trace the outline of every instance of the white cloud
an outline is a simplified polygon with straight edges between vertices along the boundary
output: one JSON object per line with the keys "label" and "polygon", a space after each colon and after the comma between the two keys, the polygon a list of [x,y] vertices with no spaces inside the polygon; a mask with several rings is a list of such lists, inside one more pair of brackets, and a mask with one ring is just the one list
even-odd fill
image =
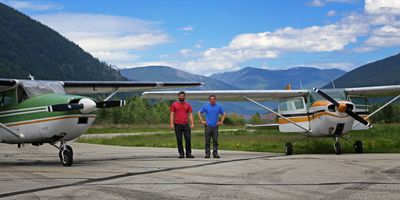
{"label": "white cloud", "polygon": [[384,26],[382,27],[374,30],[372,36],[368,38],[365,42],[366,45],[370,47],[387,47],[396,46],[400,45],[400,39],[399,41],[400,35],[400,28],[396,27],[388,26]]}
{"label": "white cloud", "polygon": [[[343,51],[348,45],[357,43],[360,36],[368,36],[370,29],[369,22],[365,20],[364,15],[356,14],[351,14],[334,24],[330,24],[323,26],[313,26],[302,28],[297,28],[289,27],[278,29],[272,32],[250,33],[237,35],[232,39],[228,45],[220,48],[211,48],[207,49],[195,59],[186,59],[182,56],[179,66],[184,66],[186,70],[197,73],[209,74],[216,72],[239,69],[243,62],[260,59],[273,59],[281,57],[282,55],[290,52],[313,53]],[[322,63],[320,66],[329,68],[336,67],[347,70],[355,65],[340,63]],[[189,52],[187,49],[185,53]]]}
{"label": "white cloud", "polygon": [[80,46],[93,55],[113,65],[121,65],[125,66],[129,64],[129,60],[133,60],[139,58],[135,51],[148,49],[158,45],[170,42],[170,37],[156,27],[160,23],[142,20],[126,17],[106,15],[86,14],[64,13],[57,13],[59,14],[37,15],[33,16],[33,18],[49,26]]}
{"label": "white cloud", "polygon": [[365,0],[365,9],[366,13],[371,14],[385,14],[400,15],[400,1],[398,0]]}
{"label": "white cloud", "polygon": [[336,16],[337,12],[334,10],[330,10],[329,12],[328,10],[327,16],[332,17],[332,16]]}
{"label": "white cloud", "polygon": [[324,6],[324,3],[320,0],[314,0],[310,2],[307,4],[310,6],[320,7]]}
{"label": "white cloud", "polygon": [[33,2],[29,1],[8,0],[4,0],[6,1],[0,1],[16,9],[21,10],[32,10],[37,11],[54,10],[58,10],[63,8],[63,6],[58,4],[45,2],[37,1]]}
{"label": "white cloud", "polygon": [[265,49],[283,51],[317,52],[327,52],[341,50],[350,43],[356,42],[357,36],[365,32],[365,25],[349,24],[330,24],[332,25],[320,26],[314,26],[301,29],[296,29],[289,27],[283,29],[279,29],[274,32],[270,32],[246,34],[239,35],[234,38],[229,45],[230,48],[235,49],[247,48],[260,49]]}
{"label": "white cloud", "polygon": [[200,49],[202,48],[202,45],[200,43],[196,43],[195,46],[195,48]]}
{"label": "white cloud", "polygon": [[185,27],[179,28],[179,30],[189,32],[189,31],[193,31],[195,29],[191,26],[187,26]]}
{"label": "white cloud", "polygon": [[322,7],[329,3],[354,3],[360,0],[312,0],[312,1],[307,3],[307,5],[317,7]]}
{"label": "white cloud", "polygon": [[371,31],[368,38],[365,41],[362,46],[358,47],[353,50],[356,52],[364,52],[376,50],[380,48],[391,47],[400,45],[400,43],[398,39],[400,35],[400,1],[396,0],[366,0],[364,8],[365,10],[364,17],[366,21],[368,21]]}

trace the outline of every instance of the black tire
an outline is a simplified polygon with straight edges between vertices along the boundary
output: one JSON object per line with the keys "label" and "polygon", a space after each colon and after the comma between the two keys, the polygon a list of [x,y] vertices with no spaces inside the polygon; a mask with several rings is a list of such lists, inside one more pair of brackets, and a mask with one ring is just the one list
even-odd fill
{"label": "black tire", "polygon": [[341,149],[342,151],[340,142],[335,142],[334,144],[334,148],[336,155],[340,155],[341,153]]}
{"label": "black tire", "polygon": [[292,155],[293,153],[293,148],[291,143],[286,143],[285,147],[286,155]]}
{"label": "black tire", "polygon": [[67,145],[66,144],[66,148],[64,151],[63,149],[59,151],[59,154],[60,160],[63,166],[71,166],[73,163],[73,151],[71,147]]}
{"label": "black tire", "polygon": [[363,145],[362,141],[358,140],[357,140],[354,145],[355,152],[358,153],[363,153]]}

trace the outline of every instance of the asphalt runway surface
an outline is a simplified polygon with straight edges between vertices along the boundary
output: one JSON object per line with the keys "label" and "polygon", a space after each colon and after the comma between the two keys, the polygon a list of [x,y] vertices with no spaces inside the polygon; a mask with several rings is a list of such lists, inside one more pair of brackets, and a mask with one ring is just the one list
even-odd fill
{"label": "asphalt runway surface", "polygon": [[220,151],[221,159],[205,159],[203,150],[194,150],[195,159],[178,159],[176,149],[162,148],[121,147],[72,143],[74,151],[74,163],[72,167],[64,167],[59,163],[58,150],[48,144],[40,147],[29,146],[19,149],[14,145],[0,144],[0,198],[11,199],[386,199],[400,199],[400,154],[354,154],[332,155],[300,155],[286,156],[282,154],[233,151]]}

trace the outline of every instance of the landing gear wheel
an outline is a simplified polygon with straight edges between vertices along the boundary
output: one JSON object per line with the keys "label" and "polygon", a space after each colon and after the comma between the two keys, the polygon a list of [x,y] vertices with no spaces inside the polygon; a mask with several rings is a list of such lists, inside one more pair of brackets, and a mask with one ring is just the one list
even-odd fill
{"label": "landing gear wheel", "polygon": [[341,154],[341,146],[340,142],[336,141],[334,144],[334,149],[336,154],[339,155]]}
{"label": "landing gear wheel", "polygon": [[73,162],[73,151],[71,147],[67,145],[64,146],[66,147],[62,146],[59,152],[59,154],[60,160],[64,167],[65,166],[71,166]]}
{"label": "landing gear wheel", "polygon": [[363,153],[363,145],[362,141],[358,140],[357,140],[354,145],[355,152],[358,153]]}
{"label": "landing gear wheel", "polygon": [[286,155],[292,155],[293,153],[293,148],[291,143],[286,143],[285,147]]}

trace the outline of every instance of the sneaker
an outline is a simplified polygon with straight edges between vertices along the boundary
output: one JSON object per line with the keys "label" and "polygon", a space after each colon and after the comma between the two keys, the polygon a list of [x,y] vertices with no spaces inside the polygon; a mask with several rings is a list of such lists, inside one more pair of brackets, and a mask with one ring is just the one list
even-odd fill
{"label": "sneaker", "polygon": [[209,153],[205,155],[205,158],[210,158],[210,154]]}
{"label": "sneaker", "polygon": [[189,154],[188,155],[187,153],[186,158],[195,158],[193,155]]}
{"label": "sneaker", "polygon": [[180,158],[178,159],[184,158],[184,154],[180,154],[178,158]]}
{"label": "sneaker", "polygon": [[219,158],[221,157],[217,154],[219,153],[213,153],[213,158]]}

